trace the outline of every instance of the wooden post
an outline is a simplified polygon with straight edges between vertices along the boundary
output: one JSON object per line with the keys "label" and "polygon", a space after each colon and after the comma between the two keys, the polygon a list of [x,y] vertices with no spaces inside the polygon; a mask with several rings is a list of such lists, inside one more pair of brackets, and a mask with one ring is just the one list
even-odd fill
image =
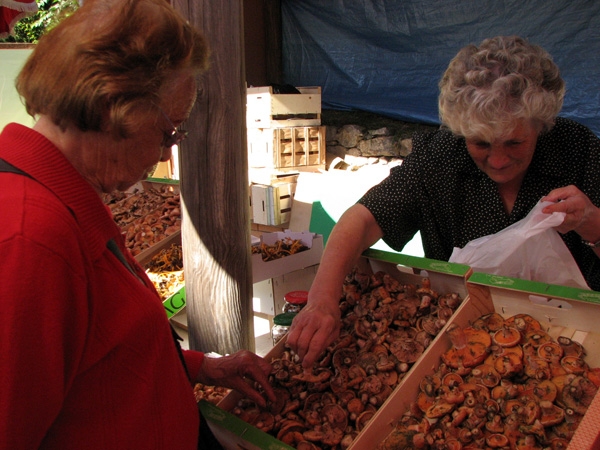
{"label": "wooden post", "polygon": [[207,352],[212,351],[227,355],[241,349],[255,350],[252,297],[250,222],[245,112],[246,96],[243,33],[243,0],[176,0],[172,3],[192,24],[204,32],[211,46],[211,63],[209,71],[199,79],[197,102],[185,126],[190,132],[180,151],[180,181],[183,210],[182,236],[190,348]]}
{"label": "wooden post", "polygon": [[282,25],[281,0],[266,0],[264,5],[265,9],[265,36],[266,58],[266,75],[268,84],[280,84],[283,82],[282,51]]}

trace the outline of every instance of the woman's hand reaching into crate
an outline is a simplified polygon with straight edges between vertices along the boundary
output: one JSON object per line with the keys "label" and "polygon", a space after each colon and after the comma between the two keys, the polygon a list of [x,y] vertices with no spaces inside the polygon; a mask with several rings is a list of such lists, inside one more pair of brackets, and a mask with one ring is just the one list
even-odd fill
{"label": "woman's hand reaching into crate", "polygon": [[[196,381],[208,385],[216,385],[236,390],[264,408],[267,401],[276,402],[275,394],[267,379],[271,371],[271,365],[266,360],[247,350],[241,350],[233,354],[221,357],[213,357],[205,356]],[[256,384],[263,389],[257,390]]]}

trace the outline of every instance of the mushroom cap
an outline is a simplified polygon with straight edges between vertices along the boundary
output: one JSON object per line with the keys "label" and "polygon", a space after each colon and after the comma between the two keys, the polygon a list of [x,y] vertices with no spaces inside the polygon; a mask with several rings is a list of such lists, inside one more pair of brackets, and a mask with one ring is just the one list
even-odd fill
{"label": "mushroom cap", "polygon": [[355,363],[357,355],[356,351],[350,348],[346,347],[347,348],[341,348],[335,351],[333,356],[332,361],[334,368],[339,369],[343,366],[349,367]]}
{"label": "mushroom cap", "polygon": [[274,415],[266,411],[261,411],[255,418],[252,423],[255,426],[265,432],[268,432],[272,430],[275,424],[275,419]]}
{"label": "mushroom cap", "polygon": [[496,386],[500,383],[501,377],[500,375],[492,365],[483,363],[473,368],[470,375],[470,380],[473,382],[482,384],[487,387],[492,388]]}
{"label": "mushroom cap", "polygon": [[580,376],[576,376],[569,383],[565,385],[562,391],[562,400],[565,406],[572,409],[579,414],[584,415],[587,409],[592,402],[598,390],[598,387],[594,385],[591,381],[584,377]]}
{"label": "mushroom cap", "polygon": [[517,353],[511,352],[506,352],[501,355],[497,357],[494,366],[495,370],[503,377],[509,377],[516,374],[520,373],[524,367],[522,358]]}
{"label": "mushroom cap", "polygon": [[474,322],[472,326],[479,329],[483,329],[490,332],[494,332],[498,330],[504,326],[505,322],[504,318],[497,312],[493,312],[485,315],[481,317]]}
{"label": "mushroom cap", "polygon": [[442,400],[433,403],[425,412],[426,418],[432,419],[439,418],[453,411],[456,405]]}
{"label": "mushroom cap", "polygon": [[524,374],[531,378],[540,380],[550,378],[552,373],[551,371],[550,364],[547,360],[537,357],[530,357],[525,359]]}
{"label": "mushroom cap", "polygon": [[556,398],[558,393],[558,389],[554,382],[550,380],[543,380],[535,385],[532,390],[533,395],[541,401],[548,401],[553,402]]}
{"label": "mushroom cap", "polygon": [[504,435],[499,433],[495,433],[488,436],[487,436],[485,441],[487,445],[491,448],[504,448],[508,446],[509,444],[509,438]]}
{"label": "mushroom cap", "polygon": [[376,364],[378,363],[379,359],[377,355],[373,353],[367,352],[363,352],[365,353],[360,353],[356,359],[355,363],[364,369],[367,373],[367,374],[376,372]]}
{"label": "mushroom cap", "polygon": [[362,413],[364,411],[365,407],[364,403],[358,398],[353,398],[353,399],[349,401],[347,405],[347,409],[349,413],[358,415]]}
{"label": "mushroom cap", "polygon": [[538,330],[542,329],[540,322],[535,319],[531,316],[527,314],[516,314],[505,320],[505,324],[509,326],[514,326],[520,331],[526,334],[531,331]]}
{"label": "mushroom cap", "polygon": [[399,339],[391,343],[390,347],[390,351],[399,361],[409,363],[414,363],[421,356],[424,351],[424,346],[420,343],[413,339]]}
{"label": "mushroom cap", "polygon": [[540,423],[545,427],[553,426],[560,424],[564,420],[565,416],[564,410],[551,402],[544,401],[539,403],[541,408]]}
{"label": "mushroom cap", "polygon": [[430,396],[435,396],[437,390],[442,384],[442,378],[437,373],[432,375],[426,375],[420,382],[419,386],[421,391]]}
{"label": "mushroom cap", "polygon": [[356,430],[360,432],[366,425],[373,416],[374,416],[375,412],[371,410],[365,410],[357,417],[356,422]]}
{"label": "mushroom cap", "polygon": [[588,368],[588,369],[585,374],[588,379],[593,382],[596,386],[600,387],[600,367],[595,367],[597,368]]}
{"label": "mushroom cap", "polygon": [[347,427],[348,423],[348,416],[346,411],[338,404],[330,404],[323,407],[322,414],[326,419],[327,423],[329,423],[333,428],[337,428],[343,431]]}
{"label": "mushroom cap", "polygon": [[587,364],[585,362],[581,357],[574,355],[568,355],[563,357],[560,361],[562,368],[568,373],[574,373],[578,375],[584,374],[588,368]]}
{"label": "mushroom cap", "polygon": [[564,353],[562,347],[558,343],[551,341],[539,345],[538,350],[538,355],[539,357],[551,362],[554,361],[558,361],[562,358]]}
{"label": "mushroom cap", "polygon": [[502,347],[513,347],[520,342],[522,337],[520,331],[514,327],[505,326],[494,332],[493,337],[493,341],[498,345]]}
{"label": "mushroom cap", "polygon": [[393,387],[398,383],[399,377],[398,373],[394,370],[389,370],[391,371],[386,371],[380,372],[376,375],[379,377],[383,384],[388,386]]}
{"label": "mushroom cap", "polygon": [[566,356],[575,356],[582,357],[586,354],[582,344],[567,337],[563,336],[559,336],[557,339],[558,344],[563,348],[564,354]]}
{"label": "mushroom cap", "polygon": [[539,348],[539,346],[544,344],[548,342],[552,342],[552,339],[550,335],[544,331],[540,329],[541,330],[532,330],[526,333],[525,334],[524,342],[531,344],[535,348]]}
{"label": "mushroom cap", "polygon": [[484,361],[487,355],[487,348],[484,344],[478,343],[472,343],[460,349],[453,347],[441,355],[443,362],[452,368],[457,369],[471,368],[480,364]]}
{"label": "mushroom cap", "polygon": [[303,433],[306,431],[306,427],[300,422],[295,420],[285,420],[282,424],[277,435],[277,440],[283,441],[284,436],[288,434],[288,433],[292,433],[296,432]]}
{"label": "mushroom cap", "polygon": [[435,397],[427,395],[425,392],[420,392],[417,396],[417,398],[416,403],[419,409],[424,413],[428,411],[430,407],[434,405],[435,401]]}
{"label": "mushroom cap", "polygon": [[307,441],[299,441],[296,446],[296,450],[318,450],[320,449],[316,445],[311,442]]}

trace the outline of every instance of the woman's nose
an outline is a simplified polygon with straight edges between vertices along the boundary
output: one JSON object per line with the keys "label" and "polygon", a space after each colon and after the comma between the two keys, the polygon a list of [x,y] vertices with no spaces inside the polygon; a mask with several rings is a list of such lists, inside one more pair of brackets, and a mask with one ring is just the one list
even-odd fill
{"label": "woman's nose", "polygon": [[489,166],[495,169],[500,169],[507,165],[509,159],[504,149],[500,146],[493,146],[490,150],[487,160]]}

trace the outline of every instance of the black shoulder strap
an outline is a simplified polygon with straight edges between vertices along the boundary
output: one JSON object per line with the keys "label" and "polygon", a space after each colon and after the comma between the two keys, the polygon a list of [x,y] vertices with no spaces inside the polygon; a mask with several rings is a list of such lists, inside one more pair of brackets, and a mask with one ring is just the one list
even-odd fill
{"label": "black shoulder strap", "polygon": [[[122,253],[113,239],[112,239],[107,242],[107,247],[128,270],[143,284],[144,283],[127,261],[125,257]],[[23,175],[33,179],[29,174],[19,169],[0,158],[0,172],[5,172]],[[183,340],[176,332],[171,323],[170,324],[173,338],[180,359],[187,375],[187,368],[180,343],[178,342]]]}
{"label": "black shoulder strap", "polygon": [[23,175],[32,178],[30,175],[20,169],[19,169],[0,158],[0,172],[8,172]]}

